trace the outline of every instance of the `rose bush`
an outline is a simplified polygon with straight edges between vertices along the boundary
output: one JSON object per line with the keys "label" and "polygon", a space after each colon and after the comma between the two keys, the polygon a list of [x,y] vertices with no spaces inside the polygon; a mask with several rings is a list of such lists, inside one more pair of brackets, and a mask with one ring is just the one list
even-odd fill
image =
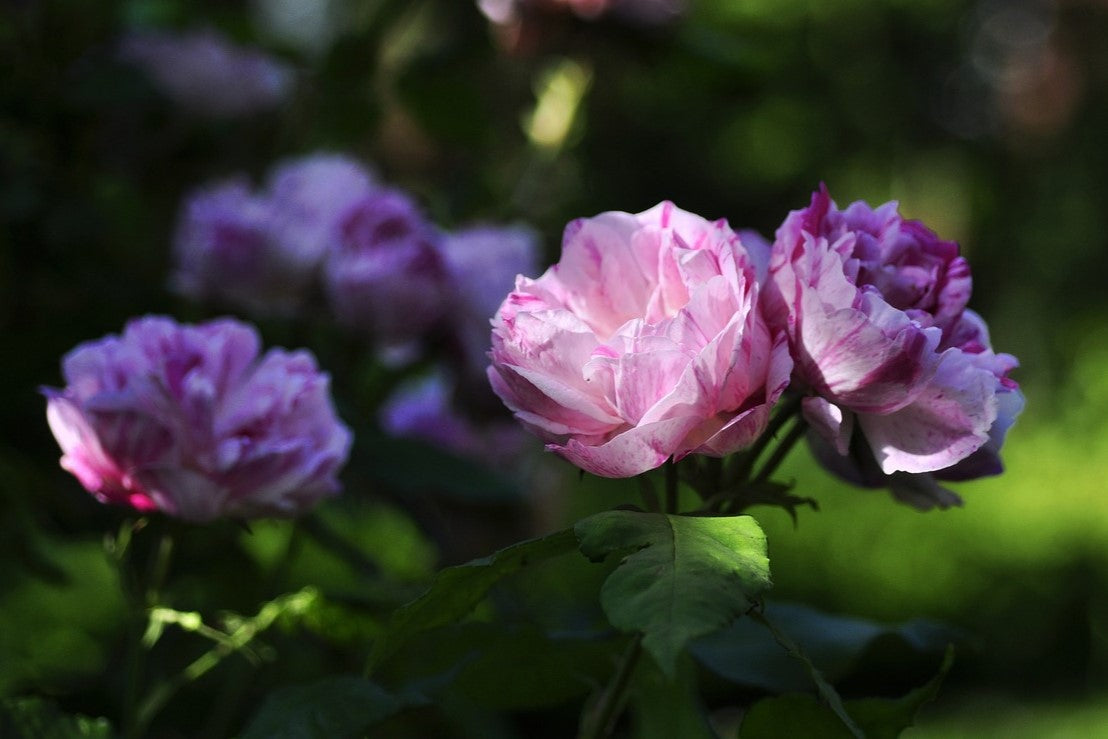
{"label": "rose bush", "polygon": [[614,211],[569,223],[565,232],[561,260],[536,280],[521,276],[493,319],[490,385],[523,425],[547,442],[548,448],[593,474],[612,477],[631,476],[693,453],[721,456],[749,445],[764,430],[771,408],[788,383],[792,364],[784,334],[769,327],[759,308],[756,265],[764,255],[749,253],[725,221],[711,222],[666,202],[638,215]]}
{"label": "rose bush", "polygon": [[[955,243],[942,240],[920,223],[902,219],[894,201],[875,209],[859,201],[840,211],[821,187],[807,208],[792,212],[778,230],[773,244],[766,301],[770,322],[786,331],[795,362],[794,383],[805,394],[802,413],[818,436],[817,454],[832,470],[857,482],[875,483],[883,474],[933,472],[953,479],[999,472],[998,448],[1023,403],[1018,387],[1007,375],[1017,364],[1013,356],[992,352],[984,322],[966,307],[971,291],[970,269]],[[876,466],[835,461],[832,455],[850,455],[852,435],[860,432]]]}
{"label": "rose bush", "polygon": [[339,491],[336,474],[346,461],[352,434],[334,414],[327,375],[319,371],[310,352],[273,349],[259,358],[260,338],[250,326],[227,319],[191,326],[178,324],[167,318],[147,317],[130,322],[122,334],[79,345],[63,359],[64,389],[46,389],[48,422],[63,452],[61,464],[102,502],[127,504],[141,511],[159,511],[191,521],[207,521],[222,517],[290,516]]}

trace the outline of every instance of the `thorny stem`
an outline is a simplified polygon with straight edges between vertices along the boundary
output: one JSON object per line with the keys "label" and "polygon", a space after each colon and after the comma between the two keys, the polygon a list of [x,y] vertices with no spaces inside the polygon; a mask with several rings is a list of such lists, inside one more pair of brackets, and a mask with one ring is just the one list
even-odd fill
{"label": "thorny stem", "polygon": [[628,648],[622,657],[610,684],[606,687],[596,708],[589,712],[582,722],[579,739],[600,739],[611,734],[615,722],[625,701],[627,691],[635,668],[641,655],[643,634],[638,633],[633,638]]}

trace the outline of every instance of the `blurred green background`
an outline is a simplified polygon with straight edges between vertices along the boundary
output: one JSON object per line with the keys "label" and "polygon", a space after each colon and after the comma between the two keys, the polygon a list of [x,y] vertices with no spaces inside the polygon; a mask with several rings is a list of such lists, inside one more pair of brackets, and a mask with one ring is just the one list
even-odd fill
{"label": "blurred green background", "polygon": [[[780,511],[754,512],[768,531],[776,595],[844,613],[895,621],[923,615],[954,624],[972,634],[940,696],[911,736],[1108,736],[1108,397],[1108,206],[1108,4],[1094,0],[691,0],[684,15],[665,25],[643,25],[608,17],[587,21],[554,9],[516,33],[493,27],[468,0],[316,0],[324,20],[304,39],[264,19],[278,2],[15,0],[0,9],[0,321],[4,343],[0,419],[0,695],[34,690],[57,696],[71,710],[99,716],[113,686],[97,680],[118,658],[120,585],[99,552],[126,513],[97,505],[60,469],[37,387],[60,384],[58,359],[78,342],[117,332],[131,315],[163,311],[191,321],[211,314],[168,292],[169,246],[180,198],[197,185],[241,171],[258,178],[278,159],[321,149],[350,152],[417,197],[446,229],[478,219],[523,220],[538,228],[553,261],[566,220],[607,210],[641,211],[666,198],[689,210],[768,234],[824,180],[837,202],[898,200],[905,214],[960,242],[974,269],[973,307],[989,321],[995,348],[1017,355],[1027,408],[1005,445],[1006,475],[961,486],[965,508],[920,515],[880,493],[839,487],[797,451],[785,471],[823,510],[802,512],[797,527]],[[214,26],[241,43],[259,45],[296,68],[295,94],[278,109],[229,121],[185,115],[114,53],[121,35],[138,28]],[[223,589],[200,600],[250,613],[269,592],[259,574],[264,537],[225,553],[209,550],[239,540],[237,531],[215,528],[184,548],[194,572],[221,572]],[[403,528],[414,524],[391,508],[373,509],[374,477],[361,471],[372,441],[360,441],[346,484],[370,510],[358,534],[379,558],[401,545],[415,547],[396,572],[414,581],[450,557]],[[564,522],[566,511],[596,511],[592,499],[548,502],[541,516],[514,515],[513,523],[459,547],[470,556]],[[261,326],[268,343],[290,342],[295,329],[278,322]],[[336,372],[337,391],[352,397],[369,380]],[[592,489],[569,484],[564,495],[580,497]],[[324,564],[302,584],[327,576]],[[328,347],[313,346],[328,367]]]}

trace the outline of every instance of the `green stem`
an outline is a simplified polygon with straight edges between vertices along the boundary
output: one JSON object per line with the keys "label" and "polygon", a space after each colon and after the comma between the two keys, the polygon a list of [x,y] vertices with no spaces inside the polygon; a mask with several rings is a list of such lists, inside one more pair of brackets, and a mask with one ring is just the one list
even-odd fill
{"label": "green stem", "polygon": [[761,468],[754,478],[754,482],[763,482],[769,479],[799,440],[804,436],[807,430],[807,424],[802,418],[798,420]]}
{"label": "green stem", "polygon": [[612,680],[605,689],[597,706],[584,717],[578,739],[598,739],[609,736],[626,700],[626,694],[634,671],[642,652],[642,633],[637,633],[622,657]]}
{"label": "green stem", "polygon": [[752,619],[768,629],[777,643],[786,650],[789,655],[803,663],[808,674],[815,684],[819,695],[839,718],[856,739],[864,739],[865,735],[847,712],[840,696],[835,689],[826,679],[821,672],[811,661],[796,642],[767,619],[762,611],[754,608],[749,614]]}
{"label": "green stem", "polygon": [[731,484],[726,487],[732,487],[734,483],[743,483],[749,480],[750,474],[757,460],[776,436],[780,430],[801,408],[803,395],[792,395],[785,398],[776,412],[770,420],[766,428],[751,447],[740,456],[736,465],[729,473],[728,479]]}

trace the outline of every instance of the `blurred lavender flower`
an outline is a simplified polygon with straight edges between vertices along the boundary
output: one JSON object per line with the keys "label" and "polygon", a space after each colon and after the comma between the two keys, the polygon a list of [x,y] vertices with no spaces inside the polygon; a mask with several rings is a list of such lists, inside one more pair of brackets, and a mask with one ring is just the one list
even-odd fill
{"label": "blurred lavender flower", "polygon": [[292,90],[293,74],[289,67],[254,49],[236,46],[216,31],[205,29],[180,34],[152,31],[136,32],[122,39],[119,52],[121,59],[139,66],[165,95],[184,108],[198,114],[213,117],[234,117],[274,108],[287,99]]}
{"label": "blurred lavender flower", "polygon": [[254,193],[243,178],[232,179],[191,193],[182,208],[175,240],[175,270],[170,283],[179,292],[195,299],[213,299],[262,315],[289,314],[299,307],[316,279],[324,257],[340,237],[341,217],[351,205],[372,193],[377,185],[366,169],[350,158],[332,154],[316,154],[280,164],[272,173],[266,193]]}
{"label": "blurred lavender flower", "polygon": [[536,232],[523,225],[505,226],[479,225],[445,235],[440,242],[440,249],[448,274],[454,285],[457,305],[449,317],[463,360],[462,373],[486,390],[485,369],[488,363],[487,354],[491,347],[489,325],[505,295],[511,291],[518,275],[530,275],[538,273],[539,240]]}
{"label": "blurred lavender flower", "polygon": [[286,251],[300,255],[306,260],[318,265],[339,240],[342,218],[353,205],[371,195],[378,187],[373,175],[357,161],[344,155],[329,153],[317,153],[280,163],[269,176],[267,191],[274,214],[274,228]]}
{"label": "blurred lavender flower", "polygon": [[259,359],[260,339],[251,326],[227,318],[189,327],[163,317],[146,317],[129,322],[123,334],[80,345],[63,358],[64,389],[46,389],[48,422],[64,454],[60,463],[102,502],[129,505],[141,511],[159,511],[191,521],[209,521],[219,517],[294,516],[340,489],[336,474],[346,461],[352,435],[334,413],[327,374],[320,372],[310,352],[272,349]]}
{"label": "blurred lavender flower", "polygon": [[461,414],[453,405],[454,387],[450,380],[440,371],[401,385],[379,410],[379,420],[383,429],[393,436],[421,440],[455,454],[496,466],[501,466],[515,462],[530,441],[518,424],[508,420],[492,422],[478,425]]}
{"label": "blurred lavender flower", "polygon": [[214,299],[258,313],[288,313],[296,307],[318,264],[319,256],[287,248],[274,228],[276,212],[270,200],[253,194],[245,180],[234,179],[191,193],[183,205],[174,242],[175,270],[170,279],[171,286],[180,293],[195,299]]}
{"label": "blurred lavender flower", "polygon": [[365,196],[348,208],[340,223],[339,238],[327,257],[324,269],[324,287],[335,314],[344,324],[365,332],[386,347],[404,346],[415,342],[443,317],[449,301],[450,287],[440,255],[435,246],[437,235],[410,198],[399,190],[382,189]]}
{"label": "blurred lavender flower", "polygon": [[582,18],[591,19],[607,14],[612,14],[638,23],[659,24],[672,20],[682,13],[686,4],[684,0],[478,0],[478,7],[489,20],[499,25],[509,25],[519,22],[524,14],[532,10],[551,11],[563,9],[571,11]]}

